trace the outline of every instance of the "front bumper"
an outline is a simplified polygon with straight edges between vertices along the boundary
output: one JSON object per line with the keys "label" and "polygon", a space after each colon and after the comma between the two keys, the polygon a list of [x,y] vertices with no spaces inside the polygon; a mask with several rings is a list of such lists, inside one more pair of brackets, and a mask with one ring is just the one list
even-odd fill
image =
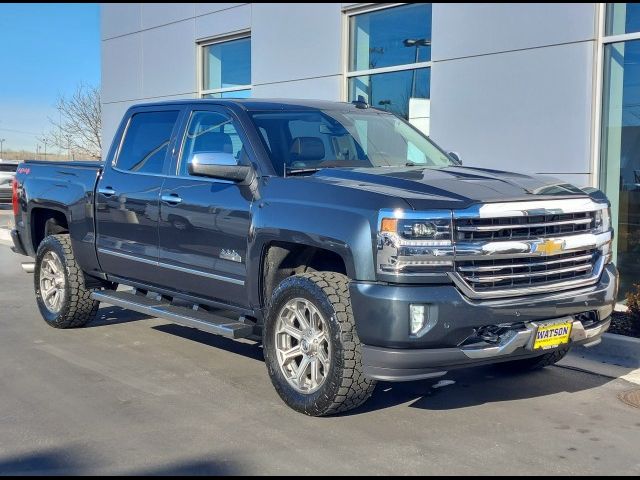
{"label": "front bumper", "polygon": [[[497,344],[490,345],[434,349],[390,349],[363,345],[363,362],[365,375],[378,380],[391,381],[409,381],[439,376],[449,370],[466,367],[497,363],[538,356],[550,350],[534,351],[529,349],[535,330],[530,325],[521,330],[515,331]],[[569,345],[580,345],[591,346],[600,342],[602,334],[610,327],[610,317],[586,329],[579,320],[574,321]]]}
{"label": "front bumper", "polygon": [[[486,300],[473,300],[466,297],[452,285],[398,285],[352,282],[350,289],[352,306],[359,336],[364,346],[364,365],[366,374],[373,378],[388,380],[409,380],[428,377],[449,369],[541,355],[540,351],[534,352],[526,348],[530,333],[522,335],[506,345],[484,345],[498,354],[473,353],[465,343],[483,327],[501,325],[513,326],[513,331],[529,330],[531,323],[573,316],[574,326],[571,344],[593,344],[607,328],[617,295],[618,275],[614,264],[607,264],[598,282],[588,287],[547,294]],[[433,327],[419,336],[409,335],[409,304],[425,304]],[[582,327],[581,315],[588,312],[596,319]],[[584,338],[577,336],[580,331],[586,331]]]}

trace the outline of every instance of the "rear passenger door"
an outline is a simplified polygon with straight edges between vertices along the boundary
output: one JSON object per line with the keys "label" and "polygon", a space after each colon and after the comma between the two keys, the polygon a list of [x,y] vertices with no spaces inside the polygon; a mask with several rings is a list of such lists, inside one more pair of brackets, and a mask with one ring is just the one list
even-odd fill
{"label": "rear passenger door", "polygon": [[143,108],[132,113],[128,120],[118,147],[107,165],[99,182],[96,197],[96,242],[99,262],[103,271],[110,275],[147,284],[158,284],[158,228],[160,193],[164,178],[170,165],[170,151],[181,111],[181,106]]}
{"label": "rear passenger door", "polygon": [[239,185],[229,181],[193,176],[188,173],[188,163],[192,156],[199,153],[231,153],[239,164],[250,164],[250,147],[238,120],[231,111],[221,106],[203,106],[190,113],[176,160],[177,165],[175,175],[166,177],[161,194],[159,233],[160,241],[159,256],[161,277],[169,279],[176,290],[202,298],[243,307],[248,305],[246,290],[247,245],[251,221],[252,191],[248,186]]}

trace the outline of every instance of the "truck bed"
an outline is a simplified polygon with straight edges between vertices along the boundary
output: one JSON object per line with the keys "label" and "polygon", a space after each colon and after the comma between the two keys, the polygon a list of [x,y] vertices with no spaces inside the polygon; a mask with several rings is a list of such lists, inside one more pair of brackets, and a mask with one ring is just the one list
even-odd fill
{"label": "truck bed", "polygon": [[93,240],[95,236],[94,209],[94,199],[96,183],[104,162],[96,161],[62,161],[28,160],[18,165],[16,176],[19,185],[18,196],[19,207],[16,218],[16,227],[23,244],[24,254],[35,256],[37,247],[44,233],[44,219],[54,216],[62,227],[69,230],[74,251],[81,264],[90,271],[98,268],[97,260]]}
{"label": "truck bed", "polygon": [[104,165],[104,161],[92,160],[63,161],[51,160],[26,160],[21,164],[38,165],[60,166],[71,167],[86,167],[99,168]]}

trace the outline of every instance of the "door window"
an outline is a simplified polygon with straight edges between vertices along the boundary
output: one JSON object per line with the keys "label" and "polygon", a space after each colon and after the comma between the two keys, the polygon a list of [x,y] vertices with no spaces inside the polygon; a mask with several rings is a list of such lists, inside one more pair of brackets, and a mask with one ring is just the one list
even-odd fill
{"label": "door window", "polygon": [[178,116],[179,111],[159,111],[155,112],[143,112],[134,114],[130,120],[117,158],[116,167],[121,170],[132,172],[158,174],[162,173],[165,159],[172,132]]}
{"label": "door window", "polygon": [[192,115],[185,135],[181,161],[178,174],[182,176],[188,175],[188,164],[195,154],[202,153],[225,153],[233,155],[238,164],[246,163],[246,154],[242,140],[231,117],[222,112],[212,111],[195,111]]}

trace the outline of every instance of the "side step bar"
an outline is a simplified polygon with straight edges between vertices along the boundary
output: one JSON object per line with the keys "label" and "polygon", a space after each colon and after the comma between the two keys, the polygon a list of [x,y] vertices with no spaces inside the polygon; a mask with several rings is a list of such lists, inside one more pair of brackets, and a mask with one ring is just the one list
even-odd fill
{"label": "side step bar", "polygon": [[152,298],[141,294],[136,294],[135,290],[127,291],[103,291],[92,292],[92,298],[100,302],[120,307],[167,320],[189,327],[234,339],[250,337],[253,332],[253,326],[203,310],[197,310],[186,307],[174,305],[165,300]]}

